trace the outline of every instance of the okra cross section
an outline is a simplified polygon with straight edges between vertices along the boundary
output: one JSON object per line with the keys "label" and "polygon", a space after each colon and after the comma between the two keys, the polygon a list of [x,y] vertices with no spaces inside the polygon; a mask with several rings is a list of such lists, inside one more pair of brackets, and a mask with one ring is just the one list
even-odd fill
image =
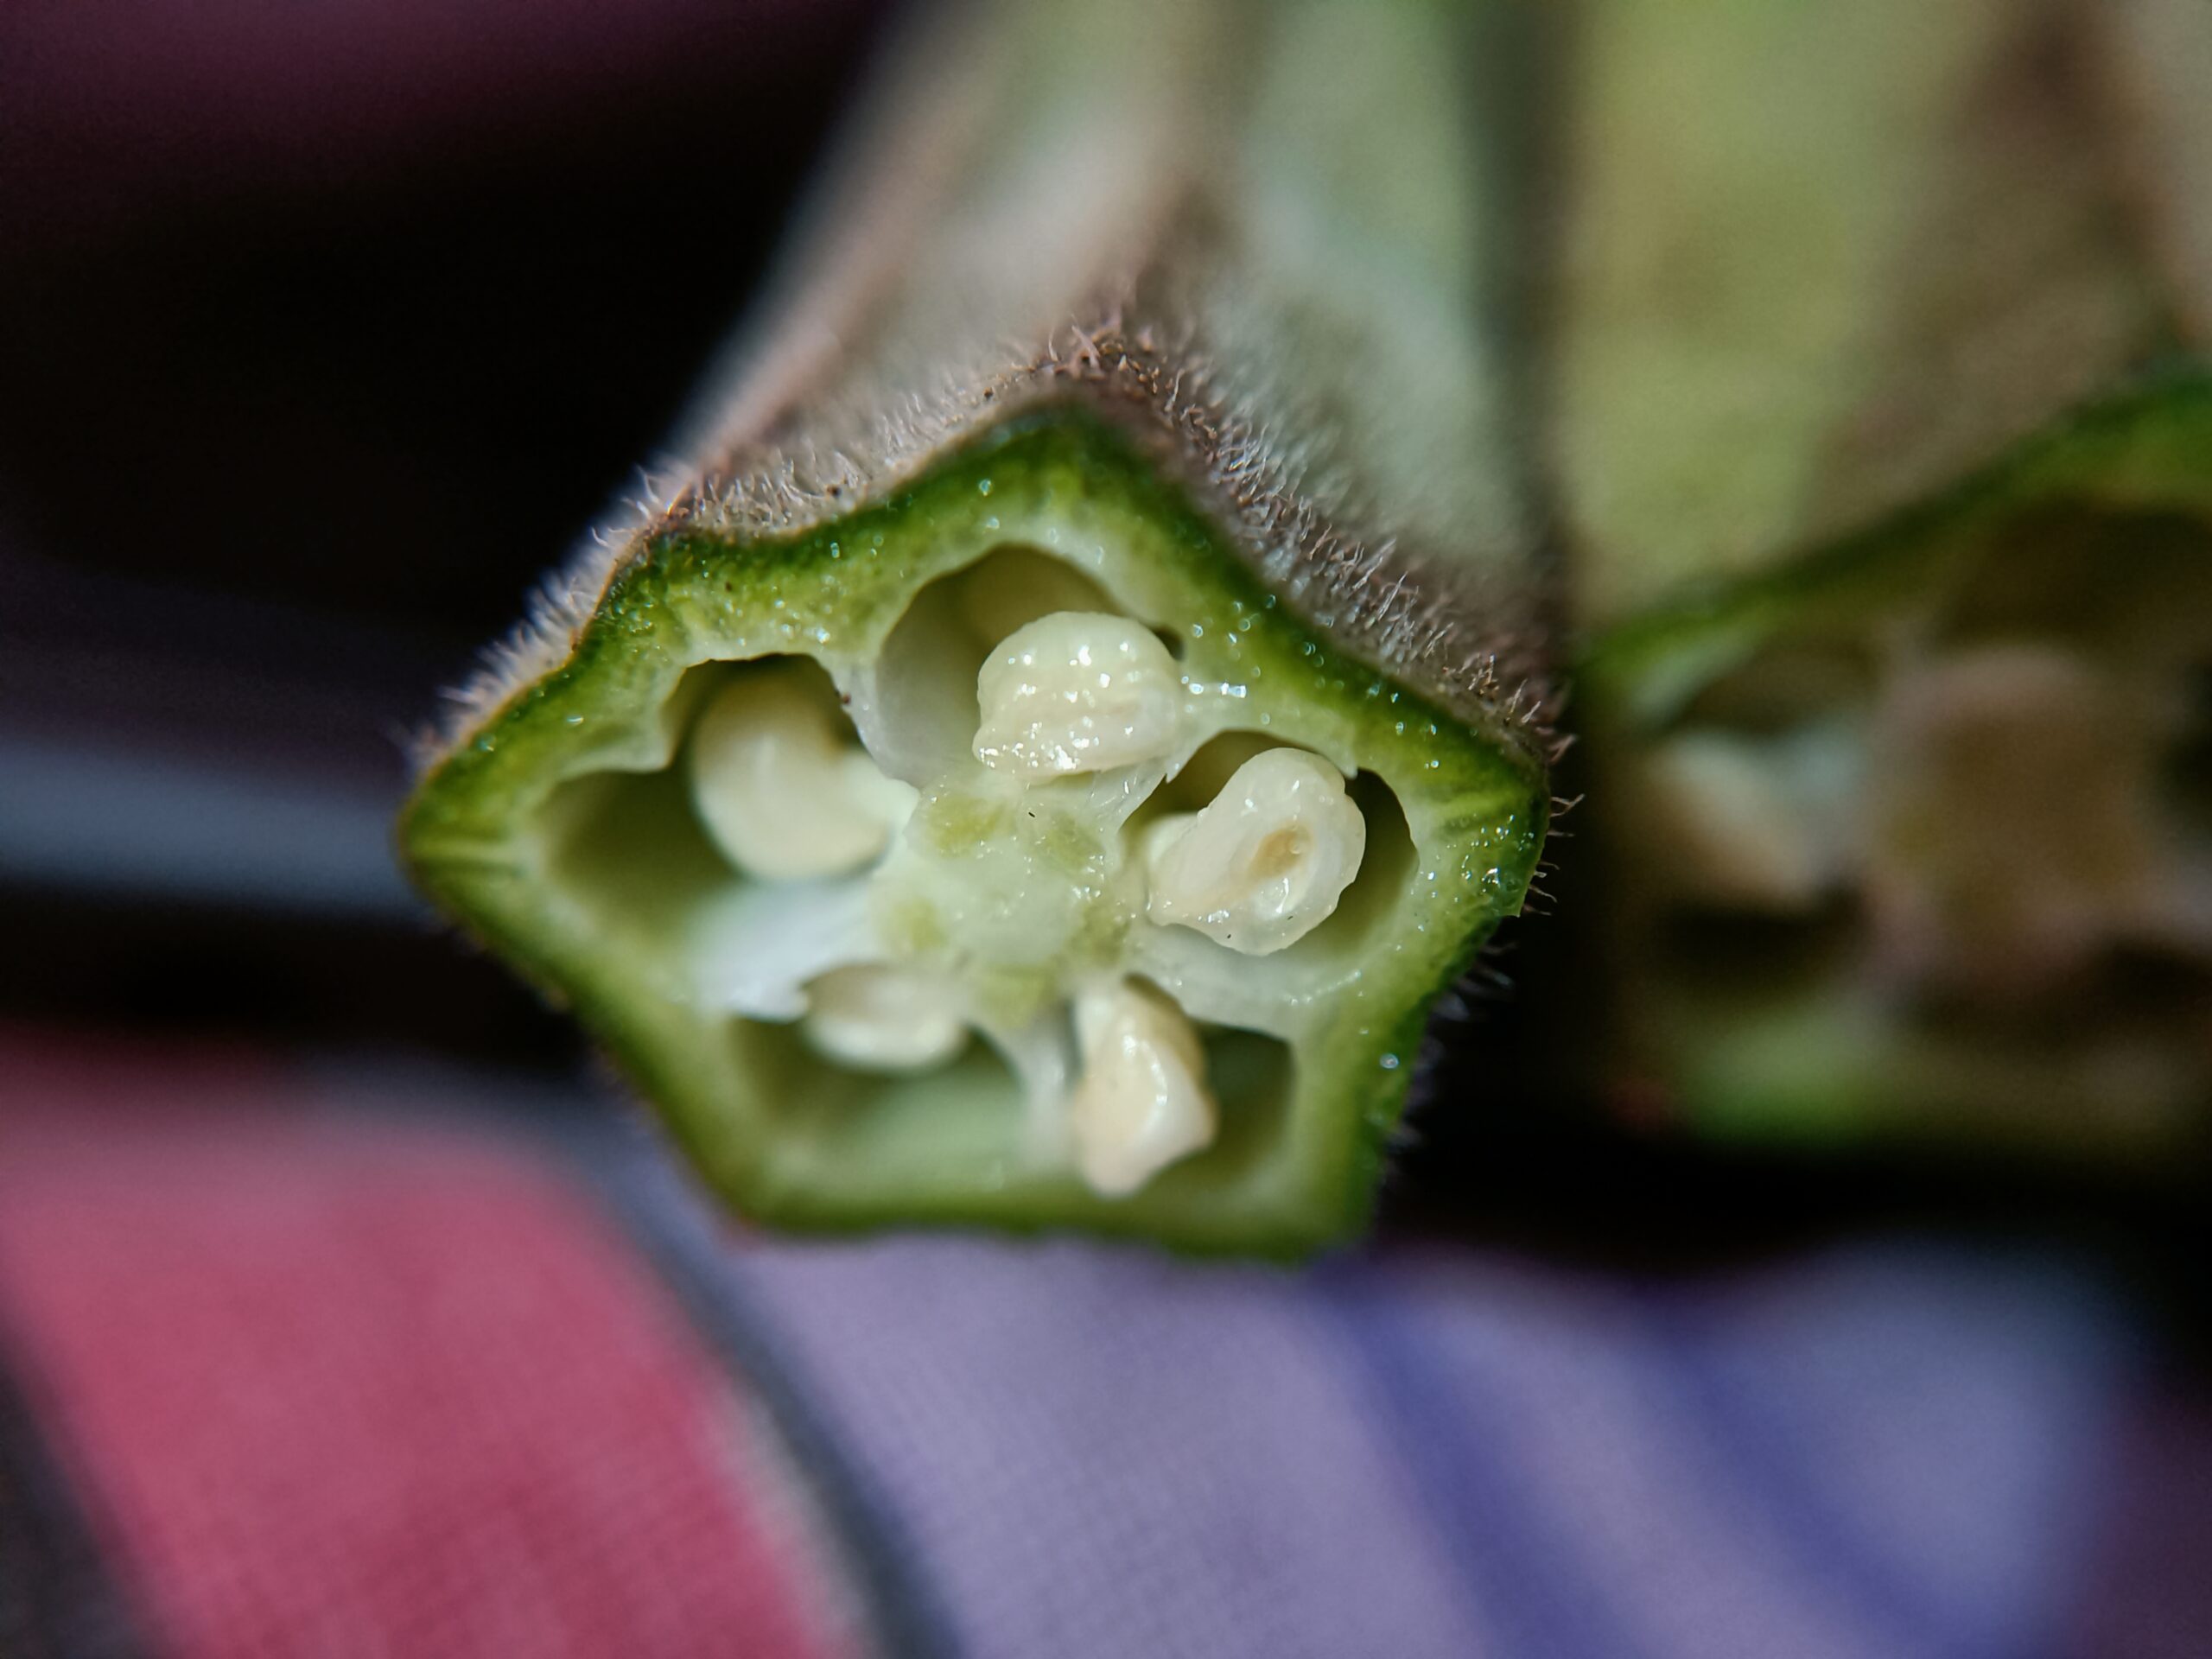
{"label": "okra cross section", "polygon": [[1083,1228],[1146,1236],[1181,1249],[1295,1254],[1344,1236],[1364,1223],[1433,1002],[1522,898],[1544,836],[1547,798],[1539,764],[1338,649],[1255,579],[1206,515],[1100,419],[1050,408],[971,441],[888,499],[782,541],[673,521],[613,579],[565,661],[525,687],[425,776],[402,827],[406,855],[435,897],[587,1021],[664,1116],[702,1171],[738,1207],[768,1224],[813,1229],[917,1224]]}

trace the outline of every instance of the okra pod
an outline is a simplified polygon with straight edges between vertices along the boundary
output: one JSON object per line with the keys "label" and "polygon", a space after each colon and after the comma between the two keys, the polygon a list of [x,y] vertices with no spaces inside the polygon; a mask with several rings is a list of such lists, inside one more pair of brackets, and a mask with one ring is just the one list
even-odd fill
{"label": "okra pod", "polygon": [[2212,1084],[2212,467],[2211,10],[2168,0],[1839,0],[1700,8],[1614,0],[1586,8],[1574,67],[1553,433],[1576,618],[1586,639],[1579,685],[1605,903],[1591,912],[1618,1019],[1599,1064],[1605,1086],[1646,1116],[1658,1105],[1723,1134],[1817,1139],[1924,1135],[2139,1154],[2202,1139]]}
{"label": "okra pod", "polygon": [[[1522,898],[1546,834],[1548,736],[1534,569],[1537,537],[1515,401],[1513,188],[1484,115],[1512,48],[1512,8],[1333,0],[1007,3],[940,16],[896,51],[794,257],[626,524],[602,531],[430,742],[401,836],[414,874],[442,906],[584,1020],[730,1202],[767,1224],[815,1229],[914,1224],[1100,1229],[1194,1249],[1294,1254],[1346,1236],[1367,1216],[1432,1003]],[[682,226],[660,226],[639,257],[683,258]]]}

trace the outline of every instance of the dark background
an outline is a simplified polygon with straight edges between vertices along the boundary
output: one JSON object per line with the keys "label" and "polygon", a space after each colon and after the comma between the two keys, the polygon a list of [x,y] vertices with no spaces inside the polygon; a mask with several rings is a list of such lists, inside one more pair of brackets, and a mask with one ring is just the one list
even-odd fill
{"label": "dark background", "polygon": [[410,1044],[527,1066],[572,1066],[576,1040],[498,971],[429,925],[391,867],[385,827],[407,779],[402,745],[484,644],[518,617],[531,582],[630,480],[760,274],[807,169],[876,42],[886,8],[866,0],[513,3],[153,7],[96,0],[10,8],[0,21],[0,1018],[57,1017],[316,1044]]}

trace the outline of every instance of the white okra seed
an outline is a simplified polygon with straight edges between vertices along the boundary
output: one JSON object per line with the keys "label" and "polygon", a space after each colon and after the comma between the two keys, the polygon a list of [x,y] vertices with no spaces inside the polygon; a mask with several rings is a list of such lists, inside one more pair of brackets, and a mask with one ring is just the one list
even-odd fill
{"label": "white okra seed", "polygon": [[1149,884],[1147,914],[1154,922],[1190,927],[1241,953],[1265,956],[1295,943],[1334,912],[1343,893],[1357,874],[1365,849],[1365,822],[1336,766],[1306,751],[1286,747],[1263,751],[1236,770],[1215,799],[1198,812],[1162,819],[1147,832],[1142,848]]}
{"label": "white okra seed", "polygon": [[1211,1144],[1217,1128],[1217,1106],[1205,1084],[1205,1055],[1197,1031],[1178,1007],[1151,988],[1127,981],[1081,993],[1074,1004],[1082,1074],[1070,1098],[1070,1123],[1080,1173],[1095,1192],[1113,1198],[1133,1193],[1164,1167]]}
{"label": "white okra seed", "polygon": [[806,989],[807,1011],[801,1029],[810,1044],[823,1055],[859,1070],[899,1073],[931,1070],[956,1058],[968,1041],[968,1027],[941,983],[912,970],[878,965],[858,965],[833,970],[811,982]]}
{"label": "white okra seed", "polygon": [[972,746],[977,760],[995,769],[1033,779],[1102,771],[1163,757],[1177,747],[1183,699],[1179,671],[1160,639],[1135,620],[1103,613],[1060,612],[1019,628],[995,650],[978,674],[977,691],[981,721]]}
{"label": "white okra seed", "polygon": [[847,741],[833,704],[796,664],[744,672],[716,693],[700,716],[690,741],[689,780],[696,813],[721,852],[742,870],[762,880],[801,880],[846,874],[876,859],[912,811],[918,796],[910,785],[886,777],[863,749]]}

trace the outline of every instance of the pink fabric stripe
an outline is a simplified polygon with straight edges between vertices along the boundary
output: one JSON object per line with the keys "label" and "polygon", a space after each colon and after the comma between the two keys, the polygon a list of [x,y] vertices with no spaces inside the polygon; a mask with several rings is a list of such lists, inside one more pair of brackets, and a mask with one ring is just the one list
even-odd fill
{"label": "pink fabric stripe", "polygon": [[[744,1655],[811,1659],[841,1646],[831,1588],[786,1525],[790,1494],[755,1454],[746,1406],[648,1271],[587,1198],[526,1157],[461,1133],[344,1124],[261,1109],[144,1113],[145,1071],[40,1061],[0,1042],[0,1311],[92,1513],[164,1649],[180,1656]],[[205,1094],[205,1078],[182,1077],[178,1094]]]}

